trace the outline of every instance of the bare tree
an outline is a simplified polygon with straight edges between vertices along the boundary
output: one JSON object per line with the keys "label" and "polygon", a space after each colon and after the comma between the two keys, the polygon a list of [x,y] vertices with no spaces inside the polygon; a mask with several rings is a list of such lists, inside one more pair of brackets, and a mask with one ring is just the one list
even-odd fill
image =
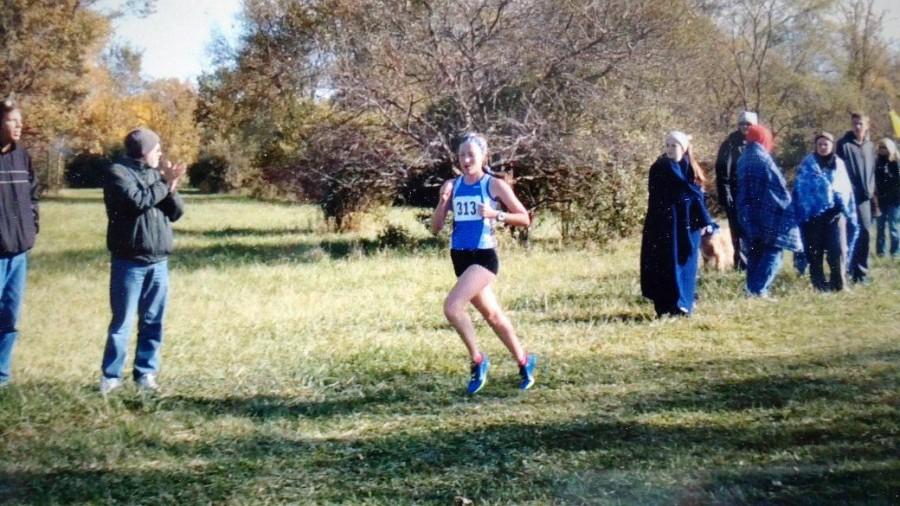
{"label": "bare tree", "polygon": [[733,94],[729,96],[728,90],[719,91],[725,98],[724,102],[729,109],[734,105],[765,114],[777,132],[788,122],[787,118],[778,119],[784,112],[780,107],[796,90],[781,77],[788,74],[798,75],[816,64],[815,57],[825,42],[819,39],[810,40],[811,28],[818,26],[823,31],[828,29],[824,16],[832,0],[735,0],[722,3],[717,13],[718,24],[726,35],[728,58],[720,60],[718,76],[729,83]]}
{"label": "bare tree", "polygon": [[841,12],[843,16],[843,42],[847,55],[846,74],[856,85],[859,91],[865,93],[872,84],[878,70],[887,67],[887,46],[882,35],[885,13],[877,11],[874,0],[844,0],[841,4]]}

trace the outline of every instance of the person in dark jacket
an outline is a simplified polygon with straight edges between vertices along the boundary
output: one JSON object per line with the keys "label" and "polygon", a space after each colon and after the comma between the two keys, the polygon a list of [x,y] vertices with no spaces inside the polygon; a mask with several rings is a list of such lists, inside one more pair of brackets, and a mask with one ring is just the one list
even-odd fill
{"label": "person in dark jacket", "polygon": [[713,233],[717,228],[706,209],[705,196],[702,187],[704,180],[702,169],[693,161],[689,137],[682,132],[674,131],[666,135],[666,153],[659,157],[650,168],[648,209],[644,224],[641,249],[640,276],[642,295],[653,301],[657,315],[687,316],[693,311],[701,235]]}
{"label": "person in dark jacket", "polygon": [[[875,174],[876,178],[875,182],[877,202],[880,213],[876,221],[876,252],[878,256],[884,256],[887,250],[892,258],[900,258],[900,160],[895,143],[890,138],[884,138],[878,143]],[[889,251],[886,249],[887,243],[884,230],[887,226],[890,243]]]}
{"label": "person in dark jacket", "polygon": [[750,127],[758,124],[758,117],[756,113],[744,110],[738,117],[738,129],[730,134],[721,145],[718,151],[715,167],[716,173],[717,201],[726,214],[734,250],[734,267],[739,270],[746,269],[747,259],[747,246],[742,239],[743,235],[738,217],[737,208],[735,201],[737,193],[737,162],[747,145],[746,136]]}
{"label": "person in dark jacket", "polygon": [[168,258],[173,248],[172,224],[183,215],[183,202],[176,190],[185,169],[184,164],[160,163],[162,151],[158,135],[149,129],[141,128],[129,133],[125,139],[126,156],[110,167],[104,186],[104,200],[108,218],[107,245],[112,257],[110,289],[112,316],[102,363],[101,393],[106,394],[122,385],[122,375],[128,342],[135,315],[139,317],[137,345],[134,361],[133,378],[140,388],[158,390],[159,355],[163,337],[163,323],[168,291]]}
{"label": "person in dark jacket", "polygon": [[17,105],[9,100],[0,103],[0,387],[7,385],[11,379],[11,360],[13,348],[18,335],[17,322],[24,296],[27,266],[27,253],[34,245],[38,228],[38,188],[30,157],[25,148],[18,144],[22,134],[22,114]]}
{"label": "person in dark jacket", "polygon": [[835,154],[843,160],[853,187],[859,225],[859,235],[853,250],[850,254],[849,271],[852,281],[859,283],[868,282],[868,263],[870,236],[873,212],[873,197],[875,190],[875,161],[876,157],[874,145],[869,139],[869,120],[867,116],[858,112],[851,113],[852,127],[837,143]]}

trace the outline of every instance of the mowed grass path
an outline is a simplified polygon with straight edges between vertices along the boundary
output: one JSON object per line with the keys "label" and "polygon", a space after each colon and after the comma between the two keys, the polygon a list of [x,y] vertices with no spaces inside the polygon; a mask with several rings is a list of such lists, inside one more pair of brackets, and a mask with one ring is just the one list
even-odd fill
{"label": "mowed grass path", "polygon": [[[186,216],[176,225],[177,251],[171,260],[171,290],[159,397],[143,397],[130,386],[105,400],[96,392],[109,312],[105,217],[99,191],[71,191],[42,203],[42,232],[33,254],[19,343],[14,356],[14,386],[0,393],[0,503],[251,503],[452,504],[459,495],[486,504],[900,504],[900,263],[875,260],[873,285],[834,295],[815,294],[787,265],[774,285],[778,303],[745,299],[738,274],[703,273],[696,316],[682,320],[656,320],[639,290],[637,238],[601,250],[559,246],[548,226],[538,227],[536,245],[526,252],[504,238],[497,292],[530,350],[540,355],[537,385],[526,394],[516,391],[516,366],[486,326],[479,322],[481,342],[494,361],[489,384],[474,399],[463,395],[468,369],[463,347],[444,319],[440,304],[454,280],[446,248],[429,242],[411,210],[391,210],[355,235],[328,234],[316,209],[217,196],[189,196]],[[379,222],[401,223],[423,240],[416,250],[384,251],[371,246]]]}

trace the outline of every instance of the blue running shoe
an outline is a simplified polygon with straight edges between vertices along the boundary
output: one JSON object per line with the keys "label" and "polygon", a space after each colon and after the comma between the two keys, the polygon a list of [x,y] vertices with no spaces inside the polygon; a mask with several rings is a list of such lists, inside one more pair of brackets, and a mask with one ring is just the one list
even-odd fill
{"label": "blue running shoe", "polygon": [[486,383],[490,363],[487,355],[482,352],[482,360],[480,364],[472,363],[471,370],[471,378],[467,388],[467,394],[474,394],[481,390]]}
{"label": "blue running shoe", "polygon": [[520,390],[528,390],[535,382],[534,372],[537,362],[537,356],[534,354],[528,354],[525,365],[521,366],[519,372],[522,379],[519,386]]}

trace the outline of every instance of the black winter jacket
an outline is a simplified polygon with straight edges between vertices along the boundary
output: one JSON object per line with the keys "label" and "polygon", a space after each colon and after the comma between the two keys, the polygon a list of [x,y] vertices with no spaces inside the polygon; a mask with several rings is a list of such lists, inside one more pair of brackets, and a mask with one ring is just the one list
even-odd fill
{"label": "black winter jacket", "polygon": [[716,173],[717,199],[720,206],[729,211],[735,211],[735,200],[737,193],[737,162],[746,147],[745,137],[739,130],[731,133],[721,145],[718,151],[715,167]]}
{"label": "black winter jacket", "polygon": [[38,213],[38,185],[32,166],[30,157],[24,148],[13,144],[11,150],[5,153],[0,153],[0,255],[14,255],[30,250],[34,245],[39,226]]}
{"label": "black winter jacket", "polygon": [[173,249],[173,233],[171,223],[177,221],[183,214],[183,201],[177,193],[170,192],[166,183],[157,171],[134,159],[124,158],[110,166],[104,185],[104,200],[108,217],[107,246],[114,258],[135,260],[147,263],[154,263],[166,259]]}
{"label": "black winter jacket", "polygon": [[885,208],[900,205],[900,163],[897,161],[890,161],[886,158],[878,157],[876,164],[876,193],[879,207]]}

